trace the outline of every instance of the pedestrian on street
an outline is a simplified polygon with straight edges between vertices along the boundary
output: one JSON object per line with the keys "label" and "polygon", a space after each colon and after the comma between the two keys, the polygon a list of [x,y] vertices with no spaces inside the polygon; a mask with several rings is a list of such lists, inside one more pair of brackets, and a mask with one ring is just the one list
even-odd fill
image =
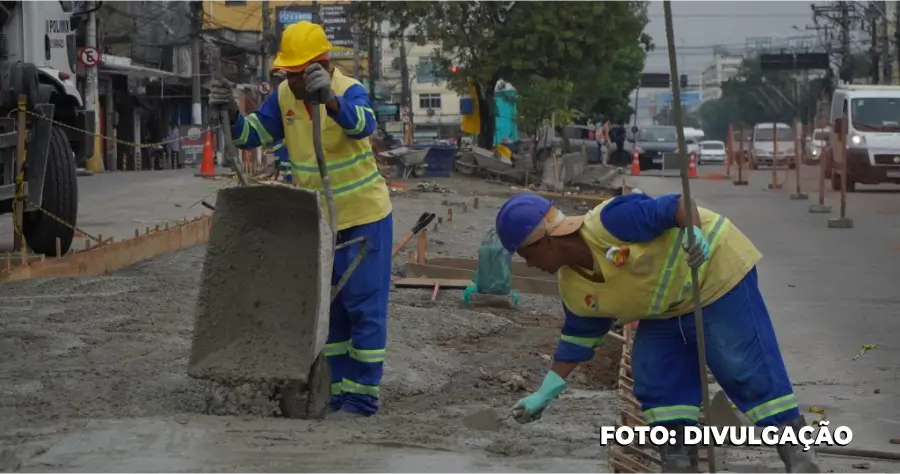
{"label": "pedestrian on street", "polygon": [[181,140],[179,128],[177,124],[173,122],[170,126],[169,134],[167,138],[167,142],[170,158],[170,165],[172,169],[180,168],[182,167],[180,159]]}
{"label": "pedestrian on street", "polygon": [[[299,188],[323,190],[313,146],[311,111],[317,105],[322,112],[322,139],[332,185],[338,222],[338,244],[363,236],[369,249],[331,306],[330,329],[325,349],[332,371],[331,418],[351,418],[376,414],[380,404],[380,390],[387,337],[388,296],[391,282],[391,251],[393,235],[392,209],[387,186],[377,167],[368,137],[376,130],[376,120],[368,93],[358,81],[345,75],[330,64],[329,53],[332,48],[322,27],[305,20],[288,26],[283,32],[280,50],[274,62],[274,69],[285,74],[285,79],[255,112],[242,117],[233,98],[233,85],[220,80],[211,85],[210,106],[229,108],[235,146],[245,150],[282,141],[292,166],[292,179]],[[335,251],[332,284],[337,284],[359,252],[359,245],[352,245]]]}
{"label": "pedestrian on street", "polygon": [[[496,218],[496,230],[504,248],[523,257],[528,265],[557,274],[565,321],[551,368],[537,391],[519,401],[512,412],[519,422],[531,421],[568,386],[565,380],[578,364],[590,360],[617,318],[622,324],[640,320],[632,352],[635,397],[640,401],[644,419],[650,426],[662,426],[677,432],[677,443],[660,447],[664,472],[687,472],[698,465],[697,447],[684,445],[684,426],[697,425],[702,397],[692,296],[691,268],[699,268],[708,367],[731,400],[756,425],[797,429],[806,426],[784,365],[767,308],[759,289],[756,266],[762,255],[734,223],[712,211],[691,205],[694,227],[686,230],[686,204],[679,194],[654,198],[638,193],[611,198],[583,216],[566,216],[547,199],[530,193],[514,196],[501,207]],[[813,449],[804,453],[802,446],[778,446],[778,453],[788,472],[819,472]],[[686,232],[694,233],[694,245],[688,246]]]}

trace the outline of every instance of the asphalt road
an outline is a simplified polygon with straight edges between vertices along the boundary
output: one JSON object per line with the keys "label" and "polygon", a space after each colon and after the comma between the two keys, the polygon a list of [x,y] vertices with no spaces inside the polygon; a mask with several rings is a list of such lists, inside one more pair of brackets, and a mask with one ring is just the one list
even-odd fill
{"label": "asphalt road", "polygon": [[[812,193],[817,176],[814,168],[803,166],[801,185],[810,191],[810,200],[790,200],[789,195],[795,192],[793,174],[778,173],[779,182],[787,180],[782,190],[768,191],[771,174],[769,170],[754,171],[747,174],[748,186],[734,186],[730,180],[695,179],[691,181],[693,193],[698,202],[731,218],[765,255],[759,267],[760,280],[793,384],[809,420],[822,418],[808,411],[809,405],[824,409],[831,426],[846,425],[854,430],[853,448],[900,451],[900,446],[888,443],[891,438],[900,438],[900,375],[897,371],[900,349],[897,339],[900,328],[900,290],[900,186],[860,186],[860,191],[847,196],[847,216],[853,219],[853,229],[832,229],[827,226],[827,218],[837,216],[838,193],[826,192],[825,199],[836,211],[829,214],[812,214],[807,211],[818,195]],[[631,179],[643,190],[651,194],[681,191],[680,179],[643,176]],[[703,166],[700,175],[715,176],[713,167]],[[859,354],[865,345],[878,345],[875,349]]]}

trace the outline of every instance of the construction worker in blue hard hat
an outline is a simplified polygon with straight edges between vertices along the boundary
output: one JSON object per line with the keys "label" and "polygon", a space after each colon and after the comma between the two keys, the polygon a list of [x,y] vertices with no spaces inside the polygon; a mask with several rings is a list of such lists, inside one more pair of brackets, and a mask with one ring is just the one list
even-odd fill
{"label": "construction worker in blue hard hat", "polygon": [[[686,472],[697,467],[697,448],[683,445],[684,426],[698,424],[702,397],[692,300],[691,267],[699,269],[708,365],[728,397],[757,425],[797,429],[806,426],[781,356],[772,323],[758,286],[756,266],[762,255],[733,223],[712,211],[692,205],[688,208],[679,194],[655,198],[637,193],[611,198],[583,216],[566,216],[547,199],[533,194],[520,194],[506,201],[496,216],[496,231],[505,249],[519,254],[531,266],[557,274],[565,321],[552,366],[537,391],[516,403],[513,414],[519,422],[533,421],[567,386],[565,379],[581,362],[589,361],[616,319],[624,323],[640,320],[634,343],[632,358],[635,394],[648,424],[665,426],[679,433],[675,444],[660,447],[664,472]],[[778,446],[778,452],[788,472],[819,472],[813,451],[804,452],[802,446]],[[693,212],[694,228],[685,229],[686,212]],[[694,245],[687,244],[687,232],[694,233]]]}
{"label": "construction worker in blue hard hat", "polygon": [[[302,188],[320,190],[322,185],[313,148],[311,103],[319,104],[322,118],[322,139],[332,185],[338,222],[338,243],[365,236],[368,251],[332,304],[329,334],[325,350],[332,369],[332,418],[342,418],[373,415],[378,411],[387,333],[387,314],[391,275],[391,251],[393,235],[392,212],[388,189],[377,167],[368,138],[376,130],[376,121],[368,93],[360,83],[331,66],[329,59],[331,46],[322,27],[307,21],[289,25],[283,32],[280,50],[274,62],[274,69],[284,74],[285,79],[259,109],[246,116],[239,116],[228,84],[218,81],[211,86],[210,106],[228,106],[233,123],[234,145],[245,149],[272,144],[282,139],[292,165],[294,184]],[[358,254],[359,245],[352,245],[338,250],[334,257],[333,284],[337,283]]]}

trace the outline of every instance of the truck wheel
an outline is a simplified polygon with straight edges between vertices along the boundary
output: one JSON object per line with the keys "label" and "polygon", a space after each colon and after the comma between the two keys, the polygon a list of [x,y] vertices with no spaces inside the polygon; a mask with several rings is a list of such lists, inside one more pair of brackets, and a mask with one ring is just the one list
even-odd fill
{"label": "truck wheel", "polygon": [[[51,131],[43,193],[42,208],[72,226],[76,224],[78,203],[77,178],[76,170],[71,148],[65,133],[59,127],[53,127]],[[75,231],[69,226],[64,225],[40,210],[34,210],[25,214],[23,231],[28,245],[34,253],[50,256],[58,256],[56,250],[56,239],[60,238],[60,249],[63,255],[68,252],[73,240]]]}

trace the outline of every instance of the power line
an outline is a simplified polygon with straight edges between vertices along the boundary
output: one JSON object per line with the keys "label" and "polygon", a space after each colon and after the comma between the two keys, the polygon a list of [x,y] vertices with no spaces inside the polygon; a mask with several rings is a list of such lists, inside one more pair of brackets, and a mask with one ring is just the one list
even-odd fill
{"label": "power line", "polygon": [[[807,14],[798,14],[800,13],[790,14],[760,13],[733,13],[729,14],[694,14],[674,15],[672,19],[733,19],[756,18],[804,18],[808,19],[811,15]],[[647,14],[648,18],[662,18],[663,14]]]}

